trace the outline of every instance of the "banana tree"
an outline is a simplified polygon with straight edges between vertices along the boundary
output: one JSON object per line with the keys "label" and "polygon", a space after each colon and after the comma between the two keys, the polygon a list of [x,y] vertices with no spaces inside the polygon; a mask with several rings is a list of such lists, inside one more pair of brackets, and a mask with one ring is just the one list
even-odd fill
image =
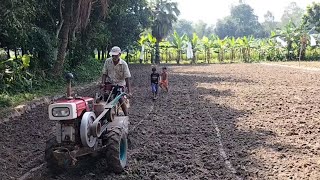
{"label": "banana tree", "polygon": [[267,40],[266,45],[266,50],[267,48],[266,55],[266,59],[270,61],[279,60],[281,60],[285,58],[286,56],[283,47],[279,46],[274,38],[271,38]]}
{"label": "banana tree", "polygon": [[199,50],[199,46],[200,44],[198,35],[195,33],[193,33],[193,36],[191,40],[189,39],[186,41],[191,42],[193,54],[192,64],[195,64],[197,60],[196,55],[197,51]]}
{"label": "banana tree", "polygon": [[257,41],[257,45],[258,59],[259,61],[263,59],[264,59],[267,48],[267,41],[265,39],[261,39]]}
{"label": "banana tree", "polygon": [[173,39],[172,43],[173,45],[177,50],[177,64],[180,64],[182,49],[185,44],[187,40],[187,36],[185,34],[180,37],[178,33],[175,30],[173,34]]}
{"label": "banana tree", "polygon": [[140,40],[138,41],[141,46],[145,45],[145,61],[147,61],[147,56],[148,50],[151,54],[151,63],[153,63],[154,57],[153,59],[155,52],[154,54],[155,49],[154,47],[156,43],[156,38],[151,35],[153,34],[149,33],[144,33],[140,36]]}
{"label": "banana tree", "polygon": [[293,50],[293,44],[297,39],[300,36],[297,33],[298,28],[296,26],[292,21],[288,21],[290,22],[283,28],[285,29],[277,29],[275,35],[271,36],[271,38],[281,37],[285,40],[287,44],[286,49],[287,47],[287,55],[286,58],[288,59],[286,60],[294,58],[293,57],[294,48]]}
{"label": "banana tree", "polygon": [[[162,57],[166,57],[165,59],[166,63],[168,63],[169,55],[169,49],[171,46],[170,42],[166,41],[164,41],[160,43],[160,47],[166,50],[164,51],[162,51]],[[165,58],[161,58],[163,59]],[[164,55],[165,53],[165,56]]]}
{"label": "banana tree", "polygon": [[[146,45],[145,45],[148,39],[147,36],[143,35],[141,35],[139,40],[138,41],[138,42],[142,49],[144,47],[146,50]],[[142,59],[146,60],[146,57],[144,53],[146,52],[141,50],[140,52],[140,56],[139,61],[140,59],[140,65],[142,63]]]}
{"label": "banana tree", "polygon": [[209,65],[210,61],[210,51],[211,43],[212,43],[210,39],[208,37],[204,36],[203,37],[201,40],[202,44],[204,48],[205,59],[208,63]]}
{"label": "banana tree", "polygon": [[310,29],[305,26],[301,26],[301,27],[296,29],[296,33],[295,34],[297,38],[296,37],[295,42],[299,48],[299,61],[305,59],[305,56],[308,42],[310,42],[310,38],[309,33],[313,30],[311,29]]}
{"label": "banana tree", "polygon": [[231,51],[231,61],[234,62],[235,58],[235,51],[237,47],[238,43],[238,39],[235,39],[235,37],[231,37],[233,38],[228,38],[227,41],[228,46]]}
{"label": "banana tree", "polygon": [[250,51],[252,47],[251,47],[254,40],[254,37],[252,36],[248,37],[248,38],[245,36],[239,40],[240,50],[241,51],[244,62],[249,62],[251,58],[250,55]]}
{"label": "banana tree", "polygon": [[224,54],[227,47],[228,37],[226,37],[223,39],[221,39],[217,36],[212,35],[211,37],[212,41],[211,46],[212,47],[214,48],[217,53],[218,51],[218,59],[221,63],[224,59],[225,54],[224,56]]}

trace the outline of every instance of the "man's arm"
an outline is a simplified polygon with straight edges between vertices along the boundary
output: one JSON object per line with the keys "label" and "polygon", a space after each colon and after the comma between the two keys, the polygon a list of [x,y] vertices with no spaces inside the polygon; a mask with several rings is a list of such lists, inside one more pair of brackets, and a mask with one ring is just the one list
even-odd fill
{"label": "man's arm", "polygon": [[102,75],[102,80],[101,82],[104,86],[106,79],[107,75],[105,74]]}
{"label": "man's arm", "polygon": [[130,85],[129,78],[125,78],[126,85],[128,93],[129,94],[131,94],[131,89]]}
{"label": "man's arm", "polygon": [[123,68],[124,72],[124,76],[127,89],[129,95],[130,93],[131,95],[131,88],[130,84],[129,79],[131,76],[131,74],[128,66],[127,63],[124,63],[124,67],[123,65],[124,69]]}
{"label": "man's arm", "polygon": [[101,84],[104,85],[107,77],[108,72],[107,67],[107,61],[105,61],[102,71],[102,77]]}

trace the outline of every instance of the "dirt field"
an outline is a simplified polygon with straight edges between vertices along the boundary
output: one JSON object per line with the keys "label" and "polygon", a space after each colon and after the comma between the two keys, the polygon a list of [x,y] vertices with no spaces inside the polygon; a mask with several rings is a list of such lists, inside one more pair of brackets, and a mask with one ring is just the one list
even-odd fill
{"label": "dirt field", "polygon": [[287,66],[299,68],[312,70],[316,70],[320,71],[320,60],[318,61],[292,61],[276,62],[268,62],[268,64],[278,65],[282,65]]}
{"label": "dirt field", "polygon": [[[54,176],[48,172],[44,164],[36,173],[35,179],[75,179],[79,180],[92,179],[198,179],[320,179],[320,110],[319,106],[320,98],[320,71],[308,71],[296,68],[258,64],[231,64],[227,65],[177,66],[169,66],[170,89],[169,93],[161,92],[159,100],[152,102],[148,78],[151,70],[150,66],[131,66],[133,81],[134,97],[131,102],[130,117],[131,125],[129,155],[129,164],[124,173],[117,175],[109,172],[105,161],[94,158],[81,163],[79,167],[58,176]],[[43,159],[45,143],[54,124],[47,119],[47,106],[38,107],[35,111],[0,125],[0,179],[15,179],[20,177],[31,169],[44,163]],[[93,88],[81,94],[88,95],[93,92]]]}

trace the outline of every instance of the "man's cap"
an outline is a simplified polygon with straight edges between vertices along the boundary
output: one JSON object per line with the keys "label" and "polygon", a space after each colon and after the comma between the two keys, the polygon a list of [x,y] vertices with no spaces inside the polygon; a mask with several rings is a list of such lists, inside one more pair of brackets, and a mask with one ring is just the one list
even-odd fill
{"label": "man's cap", "polygon": [[116,46],[112,47],[112,48],[109,53],[110,56],[117,55],[119,55],[121,53],[121,49],[117,46]]}

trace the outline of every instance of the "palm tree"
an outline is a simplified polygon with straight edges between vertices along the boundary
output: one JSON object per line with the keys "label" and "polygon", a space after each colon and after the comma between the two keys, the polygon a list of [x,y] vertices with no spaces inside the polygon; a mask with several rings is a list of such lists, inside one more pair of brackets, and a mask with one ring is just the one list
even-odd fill
{"label": "palm tree", "polygon": [[177,21],[180,12],[177,7],[177,3],[175,2],[171,2],[167,0],[153,0],[151,3],[153,13],[153,17],[152,34],[156,39],[156,54],[155,61],[158,65],[160,62],[160,55],[159,44],[162,40],[163,39],[168,36],[173,27],[173,23]]}

